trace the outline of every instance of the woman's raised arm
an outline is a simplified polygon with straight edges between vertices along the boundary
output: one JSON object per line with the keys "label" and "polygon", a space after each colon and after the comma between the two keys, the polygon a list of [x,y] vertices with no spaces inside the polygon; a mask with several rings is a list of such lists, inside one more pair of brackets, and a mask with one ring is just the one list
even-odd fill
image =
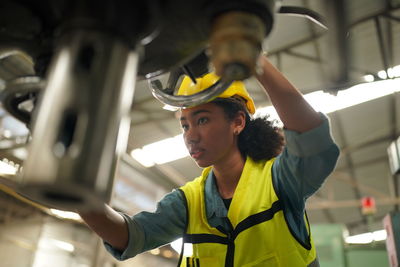
{"label": "woman's raised arm", "polygon": [[261,56],[259,62],[261,70],[256,76],[259,81],[267,93],[286,129],[292,130],[300,133],[305,132],[314,128],[321,124],[322,121],[319,114],[311,107],[303,97],[299,90],[290,83],[279,70],[275,68],[265,56]]}

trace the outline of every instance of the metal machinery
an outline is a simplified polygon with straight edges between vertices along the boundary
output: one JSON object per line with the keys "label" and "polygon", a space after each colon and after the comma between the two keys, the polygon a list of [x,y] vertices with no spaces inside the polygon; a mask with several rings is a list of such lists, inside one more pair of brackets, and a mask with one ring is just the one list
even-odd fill
{"label": "metal machinery", "polygon": [[[34,63],[35,76],[23,77],[7,82],[6,87],[1,93],[1,99],[5,108],[14,116],[28,125],[33,134],[29,147],[29,157],[24,163],[20,182],[19,193],[42,204],[68,210],[81,209],[95,209],[101,203],[110,201],[114,172],[119,153],[125,150],[130,121],[128,114],[132,101],[136,79],[148,79],[154,96],[166,104],[178,107],[185,107],[204,102],[223,91],[234,80],[242,80],[250,76],[254,71],[263,40],[270,33],[276,12],[298,13],[302,10],[281,7],[279,0],[253,0],[241,1],[221,0],[215,1],[199,0],[195,1],[173,0],[164,1],[60,0],[12,0],[0,2],[0,50],[16,49],[28,55]],[[203,93],[189,97],[173,96],[173,90],[180,76],[184,73],[194,78],[208,71],[209,61],[213,64],[217,73],[221,75],[221,80]],[[162,87],[156,76],[166,72],[171,72],[166,90]],[[26,108],[25,102],[31,102],[31,108]],[[319,17],[311,12],[305,12],[310,16]]]}

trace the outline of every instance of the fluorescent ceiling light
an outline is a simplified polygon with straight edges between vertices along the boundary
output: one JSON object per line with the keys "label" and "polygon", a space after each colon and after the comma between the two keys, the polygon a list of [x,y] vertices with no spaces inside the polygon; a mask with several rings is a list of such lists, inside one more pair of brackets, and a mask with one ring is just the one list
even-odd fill
{"label": "fluorescent ceiling light", "polygon": [[186,147],[184,143],[182,133],[172,138],[165,139],[145,146],[142,149],[153,156],[153,161],[157,164],[161,164],[181,158],[188,156],[189,154]]}
{"label": "fluorescent ceiling light", "polygon": [[391,94],[400,90],[400,79],[395,79],[391,80],[387,80],[361,84],[352,87],[346,90],[339,90],[336,96],[322,91],[318,91],[305,95],[305,97],[310,104],[317,110],[323,112],[328,113],[343,109],[352,106],[356,105]]}
{"label": "fluorescent ceiling light", "polygon": [[165,139],[157,142],[146,145],[140,149],[136,149],[131,152],[131,156],[144,166],[149,167],[153,166],[156,164],[162,164],[176,160],[182,158],[189,156],[189,154],[183,140],[182,134],[181,134],[174,137]]}
{"label": "fluorescent ceiling light", "polygon": [[382,70],[377,73],[377,74],[379,78],[383,79],[387,79],[388,77],[387,76],[387,72],[383,70]]}
{"label": "fluorescent ceiling light", "polygon": [[386,230],[377,230],[379,231],[375,231],[371,234],[373,234],[374,241],[381,241],[386,240],[387,236],[387,234]]}
{"label": "fluorescent ceiling light", "polygon": [[392,78],[399,77],[400,77],[400,65],[397,65],[392,68],[388,68],[386,71],[382,70],[377,72],[378,77],[382,79]]}
{"label": "fluorescent ceiling light", "polygon": [[[400,78],[366,83],[357,85],[345,90],[339,90],[336,96],[322,91],[317,91],[304,95],[304,97],[315,110],[325,113],[329,113],[366,102],[375,99],[398,92],[400,91]],[[272,106],[257,109],[256,116],[262,116],[269,113],[271,117],[275,119],[279,119],[275,110]]]}
{"label": "fluorescent ceiling light", "polygon": [[1,160],[0,163],[0,174],[12,175],[16,175],[17,171],[17,169],[14,165],[4,161],[5,160]]}
{"label": "fluorescent ceiling light", "polygon": [[152,159],[152,155],[147,154],[143,149],[136,149],[131,151],[130,155],[142,165],[145,167],[151,167],[155,165],[154,161]]}
{"label": "fluorescent ceiling light", "polygon": [[374,80],[374,76],[370,74],[363,76],[363,79],[367,82],[373,82]]}
{"label": "fluorescent ceiling light", "polygon": [[345,238],[345,242],[349,244],[367,244],[371,243],[375,241],[381,241],[386,240],[387,235],[386,230],[377,230],[379,231],[370,232],[352,236],[349,236]]}
{"label": "fluorescent ceiling light", "polygon": [[400,65],[398,65],[396,66],[388,69],[389,76],[393,77],[391,78],[396,77],[400,77]]}

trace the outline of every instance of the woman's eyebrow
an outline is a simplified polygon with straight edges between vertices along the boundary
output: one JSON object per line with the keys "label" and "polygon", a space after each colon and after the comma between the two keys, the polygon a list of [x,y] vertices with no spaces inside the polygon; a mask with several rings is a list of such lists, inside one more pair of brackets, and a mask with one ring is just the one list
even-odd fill
{"label": "woman's eyebrow", "polygon": [[[201,110],[197,110],[189,114],[192,117],[196,116],[202,113],[212,113],[208,110],[202,109]],[[185,116],[181,116],[180,119],[180,121],[185,121],[186,119],[186,117]]]}

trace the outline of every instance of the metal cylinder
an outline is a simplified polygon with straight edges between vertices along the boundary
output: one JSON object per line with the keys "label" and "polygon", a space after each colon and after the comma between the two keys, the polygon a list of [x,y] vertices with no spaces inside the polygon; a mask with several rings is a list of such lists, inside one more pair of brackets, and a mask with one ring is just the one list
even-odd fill
{"label": "metal cylinder", "polygon": [[211,29],[210,42],[211,60],[215,68],[217,75],[221,76],[228,80],[243,80],[249,77],[254,73],[257,61],[262,48],[262,43],[266,33],[266,27],[261,19],[257,15],[246,12],[236,11],[231,11],[218,15],[214,20]]}
{"label": "metal cylinder", "polygon": [[39,102],[39,109],[34,121],[32,142],[29,147],[29,155],[23,166],[20,191],[23,195],[45,205],[66,210],[94,210],[110,200],[116,163],[120,152],[126,149],[130,125],[129,112],[132,102],[137,71],[138,55],[122,41],[105,33],[88,30],[76,30],[63,34],[50,67],[45,91]]}

